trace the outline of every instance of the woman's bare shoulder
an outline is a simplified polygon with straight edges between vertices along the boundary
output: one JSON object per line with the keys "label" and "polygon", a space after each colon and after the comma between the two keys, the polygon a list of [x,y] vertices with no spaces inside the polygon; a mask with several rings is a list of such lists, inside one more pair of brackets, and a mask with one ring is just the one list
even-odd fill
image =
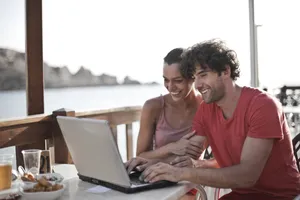
{"label": "woman's bare shoulder", "polygon": [[142,115],[146,117],[147,115],[148,120],[153,121],[151,120],[156,121],[158,119],[163,108],[163,103],[162,105],[163,97],[164,96],[161,96],[153,98],[147,100],[144,104],[142,110]]}
{"label": "woman's bare shoulder", "polygon": [[162,98],[164,98],[164,96],[157,96],[159,97],[152,98],[147,100],[144,104],[143,109],[147,109],[148,111],[148,109],[153,110],[160,110],[162,107]]}

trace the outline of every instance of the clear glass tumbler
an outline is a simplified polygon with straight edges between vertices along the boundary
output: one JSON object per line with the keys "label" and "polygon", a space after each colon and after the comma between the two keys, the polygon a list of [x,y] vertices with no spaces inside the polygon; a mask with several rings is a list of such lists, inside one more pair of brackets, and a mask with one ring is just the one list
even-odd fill
{"label": "clear glass tumbler", "polygon": [[30,173],[35,176],[39,174],[40,166],[40,162],[41,152],[43,151],[36,149],[30,149],[28,150],[24,150],[22,151],[24,162],[25,171]]}

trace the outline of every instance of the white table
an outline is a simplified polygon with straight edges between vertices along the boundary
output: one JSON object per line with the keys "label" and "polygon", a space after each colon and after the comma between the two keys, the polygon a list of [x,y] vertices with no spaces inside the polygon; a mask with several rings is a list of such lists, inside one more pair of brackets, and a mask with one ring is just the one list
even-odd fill
{"label": "white table", "polygon": [[88,189],[96,187],[96,185],[89,183],[81,181],[80,179],[76,177],[68,180],[64,182],[67,186],[65,191],[63,195],[59,200],[80,200],[84,199],[89,200],[103,199],[120,200],[138,200],[142,199],[153,200],[173,200],[178,199],[188,192],[193,186],[192,184],[184,183],[179,183],[178,185],[170,187],[158,189],[150,190],[142,192],[131,194],[126,194],[113,190],[109,190],[103,193],[92,193],[87,191]]}
{"label": "white table", "polygon": [[96,187],[96,185],[82,181],[77,177],[77,171],[74,165],[67,165],[58,165],[54,166],[54,171],[63,175],[65,179],[63,183],[67,186],[65,191],[63,195],[59,200],[80,200],[84,199],[89,200],[108,199],[115,200],[138,200],[142,199],[149,200],[173,200],[178,199],[181,197],[194,187],[194,185],[190,183],[185,182],[179,183],[177,185],[165,188],[150,190],[133,194],[126,194],[113,190],[109,190],[103,193],[92,193],[87,191],[88,189]]}

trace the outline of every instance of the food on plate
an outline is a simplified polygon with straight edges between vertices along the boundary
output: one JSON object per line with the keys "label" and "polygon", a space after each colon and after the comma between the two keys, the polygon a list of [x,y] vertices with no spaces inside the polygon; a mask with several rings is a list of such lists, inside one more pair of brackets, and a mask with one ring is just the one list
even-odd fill
{"label": "food on plate", "polygon": [[26,173],[22,176],[21,175],[21,179],[24,181],[31,182],[36,182],[36,179],[34,177],[31,173]]}
{"label": "food on plate", "polygon": [[46,177],[42,176],[44,177],[41,177],[41,178],[37,180],[39,184],[40,185],[45,187],[49,187],[53,185],[51,183],[47,181]]}
{"label": "food on plate", "polygon": [[41,178],[37,180],[37,184],[34,185],[33,188],[23,190],[25,191],[23,192],[50,192],[59,190],[63,188],[63,185],[59,184],[54,184],[53,186],[50,182],[49,183],[45,177],[41,177]]}

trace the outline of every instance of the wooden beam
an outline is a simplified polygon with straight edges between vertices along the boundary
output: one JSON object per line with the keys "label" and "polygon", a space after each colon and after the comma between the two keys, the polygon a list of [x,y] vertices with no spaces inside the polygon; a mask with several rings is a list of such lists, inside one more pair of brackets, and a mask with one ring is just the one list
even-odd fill
{"label": "wooden beam", "polygon": [[126,140],[127,146],[126,144],[127,150],[127,160],[129,160],[134,157],[133,144],[133,125],[132,123],[130,124],[126,124]]}
{"label": "wooden beam", "polygon": [[20,118],[10,118],[9,120],[5,119],[0,119],[0,130],[4,128],[8,128],[21,125],[21,126],[25,126],[30,124],[43,122],[52,121],[52,115],[46,115],[43,114],[39,115],[33,115]]}
{"label": "wooden beam", "polygon": [[28,124],[16,126],[9,128],[1,128],[0,126],[0,148],[2,148],[16,145],[19,146],[25,145],[29,145],[33,143],[39,143],[44,144],[44,140],[47,139],[52,139],[52,121],[48,121],[48,122],[44,121],[46,122],[41,122],[32,124]]}
{"label": "wooden beam", "polygon": [[76,112],[76,117],[83,118],[91,118],[95,119],[108,120],[110,124],[110,125],[114,125],[129,124],[135,121],[139,121],[140,120],[141,110],[137,110],[125,111],[127,110],[121,111],[122,110],[118,111],[110,112],[106,113],[102,113],[94,114],[92,115],[87,112],[88,113],[81,113],[77,114]]}
{"label": "wooden beam", "polygon": [[76,117],[85,117],[90,118],[91,116],[95,116],[105,114],[119,112],[128,112],[137,111],[141,111],[142,107],[140,106],[132,106],[128,107],[122,107],[107,109],[92,111],[80,112],[76,112]]}
{"label": "wooden beam", "polygon": [[110,125],[111,130],[114,137],[115,141],[118,147],[118,133],[117,126],[113,125]]}
{"label": "wooden beam", "polygon": [[[44,113],[44,92],[43,69],[43,60],[42,27],[42,0],[25,0],[26,32],[26,71],[27,77],[26,81],[27,101],[27,114],[29,115],[40,114]],[[39,141],[41,142],[16,147],[16,152],[17,164],[18,166],[23,164],[21,153],[22,149],[30,149],[32,148],[45,149],[45,141]]]}
{"label": "wooden beam", "polygon": [[43,68],[43,54],[42,31],[42,0],[26,0],[26,47],[27,81],[27,114],[29,115],[40,114],[44,113],[44,91]]}
{"label": "wooden beam", "polygon": [[43,141],[41,140],[52,138],[52,115],[34,115],[21,118],[9,119],[10,120],[4,119],[0,120],[0,148],[12,146],[17,146],[34,143],[38,141]]}

